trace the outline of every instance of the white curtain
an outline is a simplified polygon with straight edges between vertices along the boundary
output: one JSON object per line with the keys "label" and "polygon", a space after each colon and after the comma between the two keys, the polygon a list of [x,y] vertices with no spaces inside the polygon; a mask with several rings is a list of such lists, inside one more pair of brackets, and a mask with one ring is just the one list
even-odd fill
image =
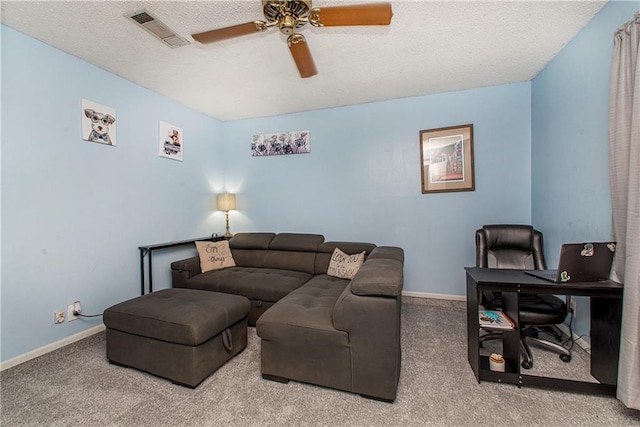
{"label": "white curtain", "polygon": [[629,408],[640,409],[640,196],[640,58],[638,54],[640,43],[640,12],[637,12],[634,20],[628,22],[618,29],[614,36],[614,49],[611,78],[609,112],[609,169],[612,204],[613,237],[617,242],[617,248],[613,271],[614,279],[624,283],[622,324],[617,397]]}

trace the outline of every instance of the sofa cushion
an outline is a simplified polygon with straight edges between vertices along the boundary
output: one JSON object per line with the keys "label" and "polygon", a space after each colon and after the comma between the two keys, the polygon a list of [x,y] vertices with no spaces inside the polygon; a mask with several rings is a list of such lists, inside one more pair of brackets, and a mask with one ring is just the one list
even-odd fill
{"label": "sofa cushion", "polygon": [[377,247],[376,245],[371,243],[351,242],[341,242],[332,241],[321,244],[318,248],[318,252],[332,254],[337,247],[344,252],[348,254],[353,254],[358,253],[364,251],[366,255],[367,255]]}
{"label": "sofa cushion", "polygon": [[312,252],[269,250],[237,249],[232,249],[234,259],[238,267],[269,268],[283,270],[290,270],[312,274],[314,273],[314,269],[316,253]]}
{"label": "sofa cushion", "polygon": [[213,270],[217,270],[230,267],[234,267],[236,265],[229,247],[229,242],[225,240],[225,241],[214,242],[202,241],[195,242],[196,247],[199,255],[201,272],[205,272]]}
{"label": "sofa cushion", "polygon": [[297,271],[265,268],[239,267],[232,267],[227,269],[211,271],[194,276],[186,281],[186,288],[229,293],[240,295],[250,299],[270,302],[274,302],[279,300],[308,281],[312,276],[311,274]]}
{"label": "sofa cushion", "polygon": [[357,253],[359,254],[347,255],[338,248],[336,248],[331,258],[327,273],[330,276],[346,279],[352,279],[362,265],[364,261],[365,252]]}
{"label": "sofa cushion", "polygon": [[348,280],[340,279],[323,274],[315,276],[303,286],[287,295],[261,316],[257,323],[257,330],[259,337],[267,339],[276,338],[270,334],[278,334],[283,330],[277,325],[286,325],[292,328],[306,328],[337,332],[333,326],[332,316],[334,307],[338,299],[348,284]]}
{"label": "sofa cushion", "polygon": [[281,300],[266,311],[256,322],[256,332],[261,339],[261,370],[263,374],[344,390],[352,390],[352,355],[349,333],[333,328],[332,314],[334,306],[348,285],[349,281],[320,274]]}
{"label": "sofa cushion", "polygon": [[312,252],[316,252],[319,245],[324,242],[324,236],[316,234],[280,233],[270,242],[269,249],[291,251]]}
{"label": "sofa cushion", "polygon": [[275,233],[236,233],[229,241],[230,247],[233,249],[260,249],[265,250],[269,248],[269,244],[276,235]]}

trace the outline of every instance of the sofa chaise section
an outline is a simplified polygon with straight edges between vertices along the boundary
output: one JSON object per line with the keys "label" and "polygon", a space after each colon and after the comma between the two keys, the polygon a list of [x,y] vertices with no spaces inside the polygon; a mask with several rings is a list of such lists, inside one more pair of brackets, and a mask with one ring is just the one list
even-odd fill
{"label": "sofa chaise section", "polygon": [[[261,339],[261,357],[262,373],[265,378],[284,382],[294,380],[357,393],[367,397],[388,401],[395,401],[401,365],[400,322],[404,254],[402,249],[394,247],[375,247],[352,280],[338,279],[316,271],[316,275],[307,284],[287,295],[261,317],[257,323],[257,333]],[[317,261],[318,268],[327,270],[322,261]],[[358,252],[356,248],[350,248],[349,252]],[[327,242],[325,249],[332,252]]]}
{"label": "sofa chaise section", "polygon": [[261,370],[264,378],[285,382],[292,379],[302,382],[316,384],[337,389],[348,390],[351,384],[349,336],[347,332],[335,329],[332,320],[332,313],[336,302],[348,284],[348,280],[334,278],[326,275],[319,275],[281,300],[258,320],[256,330],[261,339]]}

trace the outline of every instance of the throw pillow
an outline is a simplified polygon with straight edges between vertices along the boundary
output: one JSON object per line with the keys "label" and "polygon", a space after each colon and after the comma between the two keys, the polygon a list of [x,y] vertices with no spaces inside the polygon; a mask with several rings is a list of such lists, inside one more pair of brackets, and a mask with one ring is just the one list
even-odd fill
{"label": "throw pillow", "polygon": [[364,261],[365,251],[352,255],[347,255],[339,249],[335,248],[330,261],[327,273],[330,276],[346,279],[352,279],[360,268]]}
{"label": "throw pillow", "polygon": [[236,265],[231,252],[228,241],[224,240],[225,241],[211,242],[204,241],[200,242],[196,242],[196,246],[199,256],[201,269],[202,273],[213,270],[217,270],[229,267],[234,267]]}

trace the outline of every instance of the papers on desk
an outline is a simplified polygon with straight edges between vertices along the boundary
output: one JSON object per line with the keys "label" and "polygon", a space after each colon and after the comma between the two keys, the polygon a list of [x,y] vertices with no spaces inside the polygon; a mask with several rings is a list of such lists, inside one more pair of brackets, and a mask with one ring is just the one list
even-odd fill
{"label": "papers on desk", "polygon": [[508,330],[512,330],[516,327],[509,317],[501,311],[491,310],[479,310],[479,323],[481,328],[488,329]]}

